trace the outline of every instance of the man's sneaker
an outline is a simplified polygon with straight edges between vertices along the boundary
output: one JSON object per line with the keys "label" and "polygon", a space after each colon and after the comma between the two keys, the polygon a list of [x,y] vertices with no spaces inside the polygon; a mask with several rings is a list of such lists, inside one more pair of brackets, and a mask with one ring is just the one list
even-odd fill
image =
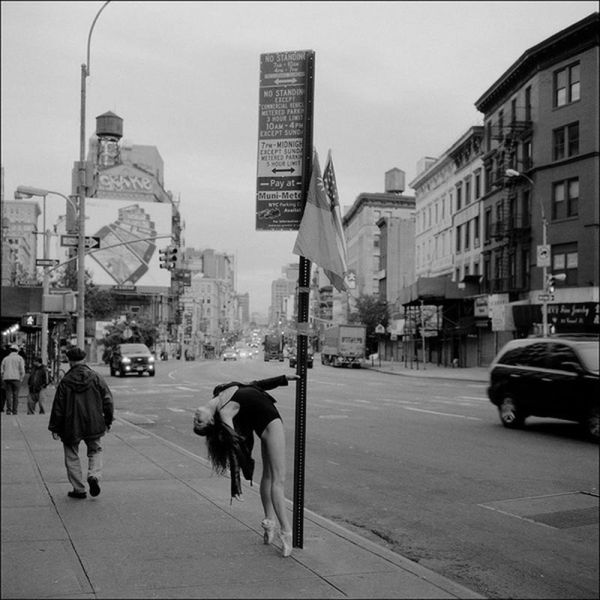
{"label": "man's sneaker", "polygon": [[100,489],[99,483],[97,478],[95,477],[88,477],[87,481],[90,489],[90,494],[93,498],[99,495],[101,490]]}
{"label": "man's sneaker", "polygon": [[87,494],[85,491],[81,492],[79,492],[74,490],[68,492],[68,496],[72,498],[80,499],[84,499],[87,498]]}

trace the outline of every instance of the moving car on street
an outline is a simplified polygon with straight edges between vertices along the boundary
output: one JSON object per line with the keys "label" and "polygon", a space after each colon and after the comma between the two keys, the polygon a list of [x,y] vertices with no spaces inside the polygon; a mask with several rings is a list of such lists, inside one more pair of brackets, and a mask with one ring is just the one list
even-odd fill
{"label": "moving car on street", "polygon": [[231,360],[235,361],[238,359],[238,355],[235,349],[231,348],[227,348],[223,353],[222,356],[222,360],[225,361]]}
{"label": "moving car on street", "polygon": [[136,374],[140,376],[147,372],[149,376],[155,376],[155,358],[145,344],[141,343],[125,343],[117,346],[112,354],[109,365],[110,375],[114,376],[118,373],[120,377],[124,377],[129,374]]}
{"label": "moving car on street", "polygon": [[508,428],[522,427],[528,416],[548,417],[579,422],[589,437],[597,441],[600,437],[599,340],[597,336],[558,336],[549,338],[532,338],[511,340],[502,348],[490,366],[489,399],[497,407],[502,424]]}

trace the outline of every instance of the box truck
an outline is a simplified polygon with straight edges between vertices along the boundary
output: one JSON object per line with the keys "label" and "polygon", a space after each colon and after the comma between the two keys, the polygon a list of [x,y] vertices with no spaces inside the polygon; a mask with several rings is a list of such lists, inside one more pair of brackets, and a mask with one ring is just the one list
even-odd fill
{"label": "box truck", "polygon": [[267,362],[274,359],[282,362],[284,360],[283,351],[283,343],[282,336],[278,334],[266,334],[264,340],[264,361]]}
{"label": "box truck", "polygon": [[366,339],[366,326],[353,324],[335,326],[324,331],[324,335],[323,344],[321,352],[321,361],[323,365],[342,366],[349,366],[353,368],[360,368],[365,355]]}

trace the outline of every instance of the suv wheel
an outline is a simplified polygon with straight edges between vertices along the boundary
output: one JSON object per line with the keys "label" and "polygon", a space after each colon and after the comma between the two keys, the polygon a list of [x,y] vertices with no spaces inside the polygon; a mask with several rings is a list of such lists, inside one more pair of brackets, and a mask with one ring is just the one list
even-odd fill
{"label": "suv wheel", "polygon": [[504,394],[498,408],[500,419],[503,425],[508,428],[518,428],[523,425],[525,418],[513,397],[509,394]]}
{"label": "suv wheel", "polygon": [[600,409],[598,406],[594,406],[589,409],[588,413],[582,423],[585,429],[585,432],[591,440],[600,441]]}

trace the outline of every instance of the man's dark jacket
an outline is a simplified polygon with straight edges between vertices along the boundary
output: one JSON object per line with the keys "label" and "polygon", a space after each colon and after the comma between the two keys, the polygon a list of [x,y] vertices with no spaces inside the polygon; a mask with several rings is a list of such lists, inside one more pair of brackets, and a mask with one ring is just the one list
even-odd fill
{"label": "man's dark jacket", "polygon": [[54,399],[48,428],[51,432],[56,433],[60,436],[63,443],[70,445],[77,443],[84,439],[91,439],[103,436],[112,423],[114,408],[112,394],[108,386],[102,377],[85,364],[76,364],[67,372],[58,385]]}

